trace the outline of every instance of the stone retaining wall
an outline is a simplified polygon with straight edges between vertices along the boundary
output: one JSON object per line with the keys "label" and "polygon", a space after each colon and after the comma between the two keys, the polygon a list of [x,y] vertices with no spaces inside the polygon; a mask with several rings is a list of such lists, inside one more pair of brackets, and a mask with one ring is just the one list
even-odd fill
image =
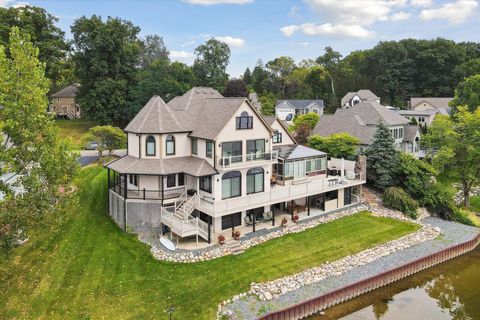
{"label": "stone retaining wall", "polygon": [[480,242],[480,235],[478,235],[471,240],[448,248],[420,259],[361,281],[359,281],[309,300],[299,303],[279,311],[272,312],[258,319],[260,320],[297,320],[305,318],[335,305],[351,299],[363,294],[394,282],[453,258],[473,250]]}

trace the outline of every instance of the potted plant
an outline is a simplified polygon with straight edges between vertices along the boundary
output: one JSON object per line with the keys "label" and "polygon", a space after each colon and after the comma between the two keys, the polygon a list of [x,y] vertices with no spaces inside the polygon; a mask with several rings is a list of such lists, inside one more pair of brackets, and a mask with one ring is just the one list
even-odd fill
{"label": "potted plant", "polygon": [[218,237],[218,240],[219,244],[223,245],[225,242],[225,236],[222,234],[221,233]]}
{"label": "potted plant", "polygon": [[292,219],[294,223],[297,223],[299,219],[298,213],[297,215],[296,213],[293,217],[293,219]]}
{"label": "potted plant", "polygon": [[285,227],[288,222],[288,221],[286,217],[283,217],[282,221],[281,222],[281,226],[284,227]]}
{"label": "potted plant", "polygon": [[234,239],[238,241],[239,240],[241,235],[240,231],[236,230],[234,233]]}

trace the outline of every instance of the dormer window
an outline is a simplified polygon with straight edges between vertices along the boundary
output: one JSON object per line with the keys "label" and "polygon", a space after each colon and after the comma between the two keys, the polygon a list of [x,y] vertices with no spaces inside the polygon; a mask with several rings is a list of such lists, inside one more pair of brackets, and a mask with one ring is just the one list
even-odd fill
{"label": "dormer window", "polygon": [[175,139],[173,135],[168,135],[166,139],[166,155],[174,155],[175,153]]}
{"label": "dormer window", "polygon": [[152,136],[148,136],[146,140],[146,155],[149,156],[155,156],[156,152],[156,142],[154,137]]}
{"label": "dormer window", "polygon": [[249,114],[245,111],[241,113],[240,117],[237,117],[236,120],[236,128],[237,130],[248,129],[252,129],[253,127],[253,116],[249,116]]}

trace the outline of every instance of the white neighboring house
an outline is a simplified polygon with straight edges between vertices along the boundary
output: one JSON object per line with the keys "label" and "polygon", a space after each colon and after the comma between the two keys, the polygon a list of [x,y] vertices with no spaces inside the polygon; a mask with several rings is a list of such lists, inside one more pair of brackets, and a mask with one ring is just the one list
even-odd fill
{"label": "white neighboring house", "polygon": [[322,115],[324,111],[324,104],[323,100],[277,100],[275,111],[276,117],[282,121],[286,121],[287,123],[291,124],[295,116],[312,112]]}
{"label": "white neighboring house", "polygon": [[[20,176],[15,173],[9,172],[7,172],[1,175],[0,176],[0,182],[1,182],[7,185],[10,190],[16,195],[21,193],[23,192],[23,188],[15,184]],[[4,133],[0,132],[0,143],[4,145],[7,149],[13,146],[13,144],[12,143]],[[1,190],[0,193],[0,201],[4,199],[4,194]],[[0,105],[0,109],[1,111],[1,107]]]}
{"label": "white neighboring house", "polygon": [[449,104],[453,99],[452,97],[412,97],[409,102],[409,109],[418,111],[431,110],[437,110],[439,114],[445,115],[449,115],[451,111]]}
{"label": "white neighboring house", "polygon": [[225,98],[212,88],[195,87],[182,96],[174,98],[167,104],[158,96],[152,97],[125,129],[128,136],[127,155],[108,164],[109,213],[120,227],[138,232],[160,232],[168,231],[177,238],[202,238],[209,242],[217,235],[236,227],[253,228],[247,232],[254,231],[259,216],[273,224],[280,224],[278,214],[287,211],[293,215],[294,206],[300,204],[306,208],[326,212],[358,202],[359,187],[365,183],[366,160],[362,158],[355,172],[355,162],[347,163],[341,178],[329,176],[327,156],[324,152],[297,145],[282,123],[275,117],[262,117],[246,98]]}
{"label": "white neighboring house", "polygon": [[420,137],[420,131],[418,125],[409,125],[409,120],[393,111],[383,106],[376,102],[362,102],[357,104],[353,108],[339,109],[332,115],[326,115],[322,116],[316,126],[312,131],[311,135],[327,136],[332,134],[345,132],[360,139],[360,144],[363,149],[368,146],[373,142],[375,132],[379,123],[383,121],[389,128],[395,141],[395,145],[397,149],[414,155],[418,157],[422,156],[419,145]]}
{"label": "white neighboring house", "polygon": [[379,104],[380,104],[380,98],[374,94],[374,93],[367,89],[363,89],[356,92],[350,92],[345,95],[341,100],[341,107],[344,108],[349,108],[353,106],[362,102],[375,102]]}

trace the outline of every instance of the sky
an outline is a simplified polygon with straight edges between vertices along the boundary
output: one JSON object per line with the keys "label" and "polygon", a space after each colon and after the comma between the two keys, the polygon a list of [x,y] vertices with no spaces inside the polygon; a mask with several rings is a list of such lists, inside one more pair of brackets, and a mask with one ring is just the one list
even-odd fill
{"label": "sky", "polygon": [[230,44],[231,56],[228,72],[233,78],[241,75],[247,67],[253,68],[260,57],[264,63],[282,55],[291,56],[298,62],[304,59],[314,59],[323,53],[324,47],[329,46],[345,55],[355,50],[373,48],[379,41],[398,40],[406,38],[427,39],[442,37],[458,41],[471,41],[480,42],[480,0],[277,0],[139,0],[135,1],[87,0],[70,1],[66,0],[30,1],[0,0],[0,6],[18,6],[29,4],[42,7],[59,19],[58,26],[66,32],[67,37],[71,38],[70,27],[74,20],[84,15],[88,17],[95,14],[105,18],[109,16],[129,20],[141,28],[140,36],[155,34],[163,37],[172,59],[191,64],[194,59],[194,48],[212,37]]}

